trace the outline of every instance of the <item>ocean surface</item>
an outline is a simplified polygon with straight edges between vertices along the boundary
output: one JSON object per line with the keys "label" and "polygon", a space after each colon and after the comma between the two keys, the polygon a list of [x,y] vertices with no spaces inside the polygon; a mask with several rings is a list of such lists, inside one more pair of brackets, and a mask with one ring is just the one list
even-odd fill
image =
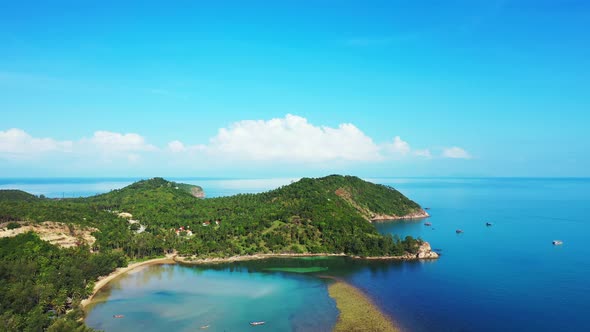
{"label": "ocean surface", "polygon": [[[369,262],[340,258],[315,260],[297,259],[278,259],[203,267],[162,266],[146,268],[119,279],[100,295],[103,301],[94,306],[87,319],[89,326],[110,331],[195,330],[210,323],[210,331],[241,331],[251,327],[246,323],[253,320],[264,320],[269,323],[256,329],[272,331],[329,331],[338,316],[334,304],[327,294],[326,282],[317,274],[338,276],[358,287],[406,331],[590,331],[590,248],[588,244],[590,229],[587,213],[590,209],[590,179],[462,178],[367,178],[373,182],[391,185],[429,210],[431,227],[425,226],[423,220],[376,224],[380,232],[419,237],[427,241],[443,255],[438,260],[426,262]],[[86,196],[119,188],[137,179],[0,179],[0,189],[16,188],[51,197],[71,197]],[[266,179],[262,180],[177,178],[173,180],[201,185],[209,197],[248,192],[260,192],[290,183],[293,179]],[[322,273],[300,274],[267,270],[279,267],[323,267]],[[126,313],[125,319],[112,319],[113,314]],[[563,240],[563,246],[552,246],[552,240]],[[462,229],[464,233],[456,234],[455,229]]]}

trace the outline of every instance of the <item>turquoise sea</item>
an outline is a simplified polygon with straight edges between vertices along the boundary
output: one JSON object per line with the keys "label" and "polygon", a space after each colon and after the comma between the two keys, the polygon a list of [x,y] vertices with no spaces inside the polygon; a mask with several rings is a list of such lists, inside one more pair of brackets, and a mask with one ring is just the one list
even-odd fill
{"label": "turquoise sea", "polygon": [[[386,223],[376,225],[381,232],[421,237],[442,253],[440,260],[429,262],[368,262],[341,258],[319,259],[277,259],[201,267],[165,266],[145,268],[120,279],[100,294],[103,301],[94,306],[86,320],[90,326],[111,331],[163,331],[198,330],[200,326],[210,324],[210,331],[241,331],[252,328],[247,323],[252,320],[266,320],[268,324],[255,329],[271,331],[321,331],[331,329],[337,317],[335,305],[327,295],[326,282],[315,275],[272,271],[267,269],[279,267],[323,267],[319,274],[337,276],[360,288],[387,314],[393,317],[406,331],[590,331],[590,316],[586,314],[590,306],[590,248],[587,244],[590,230],[587,213],[590,209],[590,179],[471,178],[368,178],[373,182],[391,185],[430,210],[432,227],[424,226],[424,220]],[[52,197],[85,196],[122,187],[137,179],[0,179],[0,189],[15,188]],[[268,190],[288,183],[294,179],[274,179],[254,180],[236,179],[178,178],[173,180],[198,184],[204,187],[208,197]],[[552,240],[563,240],[563,246],[552,246]],[[126,314],[124,319],[113,319],[112,314]],[[464,230],[463,234],[455,234],[456,229]]]}
{"label": "turquoise sea", "polygon": [[[208,268],[173,265],[158,265],[148,267],[113,281],[105,291],[98,294],[97,303],[91,309],[85,322],[91,327],[107,331],[195,331],[207,326],[207,331],[242,331],[250,327],[249,321],[266,321],[265,325],[257,326],[255,330],[266,331],[328,331],[335,324],[338,313],[334,302],[328,296],[324,281],[318,278],[294,275],[285,276],[279,273],[267,273],[236,267],[218,267]],[[122,314],[125,318],[117,319],[112,317],[116,314]]]}

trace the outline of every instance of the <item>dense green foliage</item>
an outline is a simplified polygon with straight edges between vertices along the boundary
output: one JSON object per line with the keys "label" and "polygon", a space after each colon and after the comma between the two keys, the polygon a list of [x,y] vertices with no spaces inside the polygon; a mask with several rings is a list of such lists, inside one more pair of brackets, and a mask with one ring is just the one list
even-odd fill
{"label": "dense green foliage", "polygon": [[[13,201],[0,202],[0,217],[20,218],[29,221],[42,221],[49,220],[75,223],[98,228],[95,250],[121,250],[132,258],[163,254],[175,249],[184,255],[219,257],[259,253],[323,253],[343,253],[362,256],[382,256],[397,255],[414,250],[416,242],[411,239],[402,241],[378,234],[373,225],[366,220],[375,214],[403,215],[420,210],[419,206],[392,188],[373,184],[355,177],[335,175],[317,179],[305,178],[295,183],[261,194],[242,194],[233,196],[208,199],[197,199],[186,190],[180,190],[181,185],[158,178],[140,181],[122,189],[88,198],[59,200]],[[145,232],[136,235],[137,226],[132,226],[115,214],[121,211],[129,212],[147,228]],[[184,236],[187,232],[182,232],[179,237],[174,231],[181,226],[192,232],[193,236]]]}
{"label": "dense green foliage", "polygon": [[122,253],[106,252],[92,254],[88,247],[82,246],[72,249],[62,249],[41,240],[34,233],[25,233],[12,238],[0,238],[0,331],[42,331],[49,326],[49,331],[87,331],[85,327],[76,320],[82,315],[78,308],[80,301],[88,296],[92,290],[94,282],[98,277],[109,273],[117,267],[126,265],[126,261]]}
{"label": "dense green foliage", "polygon": [[[201,200],[196,199],[189,194],[175,189],[175,185],[160,178],[139,182],[125,188],[106,194],[80,200],[91,204],[99,210],[123,211],[130,212],[146,226],[149,234],[153,234],[155,238],[147,238],[143,242],[161,241],[158,250],[167,251],[175,248],[183,255],[209,256],[222,256],[262,253],[283,253],[287,252],[302,253],[344,253],[363,256],[399,255],[414,249],[416,242],[406,242],[378,234],[373,225],[365,220],[373,213],[403,215],[417,211],[420,207],[397,191],[391,188],[366,182],[356,177],[346,177],[334,175],[318,179],[303,179],[295,183],[261,194],[246,194]],[[182,226],[191,230],[194,235],[189,237],[178,236],[172,231]],[[348,192],[346,199],[336,192]],[[116,248],[117,243],[110,243],[108,248]],[[98,245],[105,245],[106,239],[101,239]],[[210,225],[203,226],[204,221]]]}
{"label": "dense green foliage", "polygon": [[36,196],[20,190],[0,190],[0,201],[34,201],[40,199]]}
{"label": "dense green foliage", "polygon": [[15,222],[11,222],[7,224],[7,229],[10,230],[19,228],[22,226],[19,223]]}
{"label": "dense green foliage", "polygon": [[[374,184],[353,176],[341,176],[334,175],[319,179],[304,179],[297,184],[297,186],[315,186],[324,191],[327,195],[337,191],[341,197],[350,200],[362,213],[392,215],[403,216],[421,210],[421,207],[416,203],[410,200],[392,187],[378,184]],[[371,215],[365,216],[371,218]]]}
{"label": "dense green foliage", "polygon": [[[0,222],[6,227],[15,227],[14,221],[38,222],[51,221],[94,227],[96,241],[91,248],[83,246],[73,249],[61,249],[42,241],[35,235],[30,233],[0,240],[0,308],[2,312],[0,330],[15,331],[37,330],[41,327],[56,331],[74,330],[80,328],[74,318],[78,311],[65,315],[67,309],[77,307],[79,300],[87,296],[93,280],[124,264],[126,258],[135,259],[160,255],[176,250],[180,255],[200,257],[222,257],[263,253],[342,253],[358,256],[391,256],[415,251],[421,242],[410,237],[403,239],[380,235],[368,219],[377,214],[401,216],[421,210],[419,206],[392,188],[366,182],[358,178],[333,175],[317,179],[305,178],[295,183],[262,194],[242,194],[229,197],[201,199],[194,196],[201,188],[167,181],[161,178],[140,181],[122,189],[87,198],[69,199],[43,199],[18,191],[0,191]],[[121,212],[130,212],[139,223],[131,223],[117,215]]]}

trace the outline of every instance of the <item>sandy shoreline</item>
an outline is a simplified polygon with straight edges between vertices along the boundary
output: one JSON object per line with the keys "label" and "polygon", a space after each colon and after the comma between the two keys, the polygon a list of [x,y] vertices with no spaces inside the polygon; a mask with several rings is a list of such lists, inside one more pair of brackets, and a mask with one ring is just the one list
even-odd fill
{"label": "sandy shoreline", "polygon": [[124,274],[143,266],[162,264],[175,264],[177,263],[189,265],[195,265],[218,264],[256,260],[261,260],[271,258],[286,258],[309,257],[348,257],[353,259],[372,260],[417,260],[423,258],[418,258],[412,255],[396,256],[368,257],[350,256],[343,253],[336,254],[324,253],[306,253],[302,254],[288,253],[282,254],[260,254],[239,256],[235,256],[220,258],[193,258],[181,256],[174,254],[170,254],[163,258],[158,258],[135,263],[131,264],[126,267],[117,269],[110,274],[99,278],[94,287],[92,294],[87,298],[81,301],[82,308],[86,307],[92,300],[95,295],[106,285],[114,279]]}
{"label": "sandy shoreline", "polygon": [[136,269],[140,267],[152,265],[163,264],[175,264],[174,255],[168,255],[167,257],[148,260],[131,264],[126,267],[118,268],[107,276],[101,277],[99,279],[95,284],[92,294],[87,298],[81,301],[80,305],[83,309],[89,304],[97,293],[112,280],[124,274]]}
{"label": "sandy shoreline", "polygon": [[340,254],[333,254],[323,253],[313,254],[309,253],[303,254],[298,254],[287,253],[283,254],[264,254],[246,255],[240,256],[240,255],[228,257],[220,258],[192,258],[188,257],[180,256],[175,257],[174,259],[177,263],[188,264],[200,265],[209,264],[218,264],[245,261],[257,260],[261,260],[271,258],[317,257],[350,257],[347,255],[342,253]]}
{"label": "sandy shoreline", "polygon": [[[328,276],[319,277],[334,280],[328,287],[329,296],[335,300],[340,313],[334,331],[379,331],[400,332],[393,320],[383,314],[379,308],[360,290],[344,281]],[[82,310],[89,305],[97,293],[111,281],[125,274],[142,267],[163,264],[180,264],[195,265],[216,264],[272,258],[305,257],[347,257],[364,259],[359,257],[352,257],[345,254],[323,254],[262,254],[247,256],[235,256],[224,258],[203,258],[190,260],[186,257],[170,254],[163,258],[158,258],[130,264],[126,267],[117,269],[107,276],[102,277],[96,282],[91,296],[81,301]],[[401,259],[398,257],[385,257],[385,259]]]}

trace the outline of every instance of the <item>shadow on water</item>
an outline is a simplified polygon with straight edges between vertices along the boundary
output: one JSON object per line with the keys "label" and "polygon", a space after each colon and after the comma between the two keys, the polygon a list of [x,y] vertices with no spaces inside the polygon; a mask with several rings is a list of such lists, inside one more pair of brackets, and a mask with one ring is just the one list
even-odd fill
{"label": "shadow on water", "polygon": [[387,260],[378,260],[358,259],[346,257],[319,257],[312,259],[305,257],[300,258],[271,258],[259,260],[236,262],[221,264],[216,264],[191,266],[196,269],[221,271],[230,272],[239,272],[273,274],[286,274],[291,276],[295,274],[316,277],[320,275],[324,275],[342,278],[356,274],[362,271],[367,271],[373,275],[384,274],[388,274],[393,271],[415,270],[419,270],[426,264],[435,264],[437,261],[409,261]]}

